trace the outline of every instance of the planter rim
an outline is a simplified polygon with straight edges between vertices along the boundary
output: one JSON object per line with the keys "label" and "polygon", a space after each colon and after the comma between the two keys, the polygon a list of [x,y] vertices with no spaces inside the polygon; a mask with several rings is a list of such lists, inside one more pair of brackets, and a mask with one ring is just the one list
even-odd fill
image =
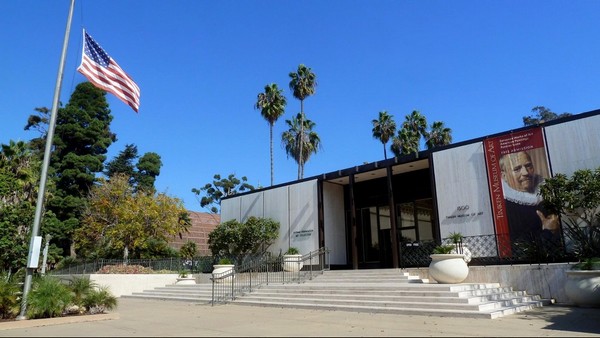
{"label": "planter rim", "polygon": [[431,254],[430,257],[433,258],[462,258],[466,255],[462,254]]}
{"label": "planter rim", "polygon": [[589,275],[600,275],[600,270],[569,270],[565,271],[567,275],[578,275],[582,276]]}

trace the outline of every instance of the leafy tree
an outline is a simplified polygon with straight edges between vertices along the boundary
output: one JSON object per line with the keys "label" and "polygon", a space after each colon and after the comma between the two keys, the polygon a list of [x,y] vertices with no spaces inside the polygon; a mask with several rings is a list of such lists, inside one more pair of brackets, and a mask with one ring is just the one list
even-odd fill
{"label": "leafy tree", "polygon": [[[124,174],[128,176],[130,184],[133,188],[149,191],[155,191],[154,185],[156,177],[160,174],[160,169],[162,165],[161,159],[159,155],[153,152],[145,153],[143,156],[139,157],[137,147],[133,144],[128,144],[122,152],[111,161],[107,163],[105,173],[109,178],[117,174]],[[134,167],[133,161],[140,158]]]}
{"label": "leafy tree", "polygon": [[187,242],[182,245],[179,251],[181,257],[188,259],[193,259],[196,255],[198,251],[197,250],[197,245],[195,242],[188,240]]}
{"label": "leafy tree", "polygon": [[[112,117],[105,97],[106,93],[87,82],[78,84],[66,106],[58,110],[53,144],[54,148],[50,160],[49,177],[55,184],[55,188],[47,203],[47,209],[54,212],[58,220],[50,231],[60,247],[70,251],[71,256],[75,255],[72,239],[73,232],[80,227],[85,200],[96,179],[97,173],[103,172],[103,165],[108,147],[116,140],[116,136],[111,132],[109,127]],[[26,129],[34,128],[40,130],[46,119],[29,118]],[[31,141],[38,144],[46,135]]]}
{"label": "leafy tree", "polygon": [[270,143],[271,187],[274,183],[273,147],[273,128],[274,124],[284,113],[287,102],[282,90],[279,89],[276,84],[272,83],[265,86],[265,89],[264,93],[259,93],[257,97],[257,101],[255,105],[255,109],[260,109],[262,117],[269,123]]}
{"label": "leafy tree", "polygon": [[124,174],[130,177],[130,183],[133,187],[134,183],[135,166],[132,162],[138,158],[138,151],[137,147],[133,144],[127,144],[124,150],[119,153],[114,159],[106,164],[106,167],[104,172],[107,177],[112,177],[116,174]]}
{"label": "leafy tree", "polygon": [[165,241],[186,230],[190,226],[188,213],[179,199],[170,197],[163,193],[158,194],[145,192],[141,190],[135,193],[129,184],[127,175],[116,175],[109,181],[101,180],[100,184],[94,187],[89,194],[88,203],[83,216],[83,226],[76,231],[74,238],[77,248],[89,256],[99,251],[121,250],[124,260],[128,260],[130,251],[139,252],[148,248],[149,239]]}
{"label": "leafy tree", "polygon": [[383,145],[384,153],[384,158],[387,159],[386,144],[395,133],[396,129],[396,124],[393,119],[393,115],[389,115],[386,111],[382,111],[378,113],[380,118],[372,120],[373,127],[372,132],[374,138],[380,140]]}
{"label": "leafy tree", "polygon": [[[316,79],[316,75],[312,72],[311,68],[307,67],[303,64],[300,64],[296,72],[289,73],[290,80],[289,87],[293,92],[293,96],[300,101],[301,105],[300,115],[299,113],[300,121],[299,125],[300,127],[300,131],[299,135],[304,136],[305,134],[303,129],[304,127],[304,100],[308,97],[315,94],[317,84]],[[302,138],[296,140],[299,144],[294,147],[300,152],[297,157],[298,161],[298,179],[303,178],[304,156],[304,147],[301,143],[309,143],[309,141]]]}
{"label": "leafy tree", "polygon": [[136,166],[137,170],[135,177],[137,184],[137,190],[144,190],[150,192],[155,190],[154,184],[157,176],[159,176],[162,165],[161,157],[156,153],[152,152],[148,152],[141,156]]}
{"label": "leafy tree", "polygon": [[232,220],[219,224],[209,235],[208,244],[213,256],[220,257],[233,257],[237,260],[238,264],[242,262],[244,257],[248,255],[263,254],[267,249],[278,237],[280,225],[279,222],[269,218],[259,218],[252,216],[246,222],[242,223],[236,220]]}
{"label": "leafy tree", "polygon": [[287,155],[292,157],[299,165],[301,170],[300,172],[299,179],[303,178],[304,174],[304,165],[309,159],[312,153],[316,153],[321,146],[320,138],[317,133],[312,130],[316,125],[314,122],[304,117],[302,113],[299,113],[298,115],[290,120],[286,120],[289,130],[282,133],[282,142]]}
{"label": "leafy tree", "polygon": [[[32,149],[30,144],[21,141],[17,142],[10,141],[8,145],[4,144],[0,145],[0,270],[14,270],[25,265],[28,253],[28,245],[30,237],[30,230],[33,223],[40,174],[41,162],[36,152]],[[52,218],[52,212],[47,212],[43,222],[45,226]],[[48,182],[50,188],[52,182]]]}
{"label": "leafy tree", "polygon": [[537,125],[552,120],[567,117],[573,114],[566,112],[561,114],[557,114],[553,112],[549,109],[543,106],[537,106],[532,108],[531,112],[535,114],[532,115],[524,116],[523,119],[524,126]]}
{"label": "leafy tree", "polygon": [[209,209],[213,213],[218,213],[220,209],[220,203],[222,198],[245,191],[251,191],[255,189],[255,187],[247,182],[247,176],[242,176],[240,181],[234,174],[230,174],[227,178],[221,178],[220,174],[214,174],[212,183],[208,183],[199,189],[193,187],[192,192],[201,198],[200,203],[201,207]]}
{"label": "leafy tree", "polygon": [[582,260],[600,257],[600,215],[598,211],[600,207],[600,167],[594,170],[582,169],[575,171],[571,177],[561,173],[557,173],[554,177],[545,179],[544,183],[540,186],[540,192],[545,207],[549,212],[560,216],[565,232],[566,237],[570,240],[574,254]]}
{"label": "leafy tree", "polygon": [[446,127],[442,121],[435,121],[430,125],[430,130],[425,132],[425,137],[427,149],[431,149],[440,146],[447,145],[452,143],[451,129]]}

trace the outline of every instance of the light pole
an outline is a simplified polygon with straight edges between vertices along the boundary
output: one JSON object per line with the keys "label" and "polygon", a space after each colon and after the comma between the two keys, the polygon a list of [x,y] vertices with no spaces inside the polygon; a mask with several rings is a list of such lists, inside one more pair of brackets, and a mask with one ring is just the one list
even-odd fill
{"label": "light pole", "polygon": [[38,236],[42,215],[46,187],[47,173],[49,164],[58,106],[61,86],[66,55],[75,0],[71,0],[64,39],[55,89],[51,114],[46,141],[44,157],[43,161],[35,213],[34,223],[31,232],[31,238],[25,278],[21,304],[21,310],[17,320],[21,320],[26,319],[27,297],[31,287],[33,273],[37,266],[37,262],[39,258],[40,237]]}

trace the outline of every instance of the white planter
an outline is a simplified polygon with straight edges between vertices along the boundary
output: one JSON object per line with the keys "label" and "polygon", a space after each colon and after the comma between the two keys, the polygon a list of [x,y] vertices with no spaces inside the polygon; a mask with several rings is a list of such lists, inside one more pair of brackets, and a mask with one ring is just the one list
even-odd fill
{"label": "white planter", "polygon": [[174,284],[181,285],[192,284],[196,284],[196,281],[194,276],[188,275],[188,277],[178,277],[176,283]]}
{"label": "white planter", "polygon": [[429,266],[429,275],[439,283],[447,284],[460,283],[465,280],[468,275],[469,269],[464,259],[464,255],[460,254],[431,254],[432,261]]}
{"label": "white planter", "polygon": [[302,255],[300,254],[294,254],[292,255],[287,254],[283,255],[283,261],[282,266],[284,270],[284,271],[293,272],[297,272],[301,270],[303,266]]}
{"label": "white planter", "polygon": [[[212,273],[214,278],[216,273],[220,275],[216,277],[222,276],[225,273],[229,272],[233,270],[234,266],[233,264],[215,264],[217,265],[213,265],[213,269]],[[229,276],[222,279],[217,279],[214,281],[219,282],[230,282],[233,278],[233,276]]]}
{"label": "white planter", "polygon": [[565,286],[565,292],[568,298],[576,305],[582,307],[600,307],[600,270],[574,270],[570,271],[566,271],[567,279]]}

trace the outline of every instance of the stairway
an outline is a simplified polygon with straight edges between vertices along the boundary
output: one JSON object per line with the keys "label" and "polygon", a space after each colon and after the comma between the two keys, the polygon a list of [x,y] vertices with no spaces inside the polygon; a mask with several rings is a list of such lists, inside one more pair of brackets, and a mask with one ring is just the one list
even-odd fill
{"label": "stairway", "polygon": [[398,269],[383,269],[381,270],[344,270],[326,271],[318,277],[304,283],[276,284],[265,285],[236,299],[233,304],[242,305],[302,308],[309,309],[334,310],[436,316],[481,318],[495,318],[542,306],[541,297],[528,295],[523,291],[513,291],[511,287],[501,286],[497,283],[439,284],[400,272]]}
{"label": "stairway", "polygon": [[156,288],[151,290],[145,290],[142,292],[135,292],[130,295],[122,295],[121,298],[132,298],[155,299],[192,302],[209,304],[212,300],[212,283],[201,283],[203,284],[180,285],[174,284]]}
{"label": "stairway", "polygon": [[[329,310],[334,310],[436,316],[480,318],[495,318],[542,306],[543,302],[539,296],[528,295],[523,291],[513,291],[512,287],[502,286],[497,283],[480,283],[440,284],[403,273],[398,269],[378,269],[376,270],[339,270],[327,271],[313,279],[302,283],[274,284],[265,285],[237,298],[233,303],[239,305],[283,307]],[[137,298],[171,300],[210,304],[212,297],[212,283],[202,283],[193,285],[179,285],[175,284],[122,296],[124,298]]]}

